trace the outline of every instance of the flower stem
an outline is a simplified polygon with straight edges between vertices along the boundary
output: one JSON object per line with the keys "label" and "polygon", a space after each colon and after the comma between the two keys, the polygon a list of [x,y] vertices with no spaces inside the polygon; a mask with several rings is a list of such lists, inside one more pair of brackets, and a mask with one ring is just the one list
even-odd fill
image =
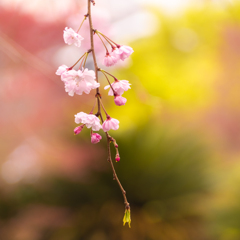
{"label": "flower stem", "polygon": [[88,53],[86,51],[78,60],[74,65],[69,68],[70,69],[71,69],[75,66],[76,66],[79,61]]}
{"label": "flower stem", "polygon": [[116,43],[112,40],[102,33],[98,31],[97,32],[103,36],[106,40],[108,39],[110,41],[118,47],[120,47],[120,45]]}
{"label": "flower stem", "polygon": [[79,32],[82,26],[88,15],[86,15],[88,14],[84,15],[84,18],[77,31],[77,34]]}
{"label": "flower stem", "polygon": [[95,100],[94,103],[93,107],[90,113],[88,114],[92,114],[94,109],[96,105],[96,101],[98,100]]}
{"label": "flower stem", "polygon": [[109,75],[114,78],[115,81],[118,81],[118,79],[114,76],[106,71],[102,69],[99,69],[100,71]]}
{"label": "flower stem", "polygon": [[100,35],[99,34],[103,35],[101,36],[104,37],[104,38],[111,46],[113,50],[115,47],[111,42],[109,39],[108,39],[102,34],[98,31],[96,29],[96,32],[98,35],[100,39]]}
{"label": "flower stem", "polygon": [[106,50],[106,53],[109,53],[107,48],[105,44],[100,36],[96,30],[96,33],[100,39]]}
{"label": "flower stem", "polygon": [[84,57],[81,61],[78,69],[80,70],[83,64],[83,62],[87,61],[86,60],[86,58],[88,54],[87,52]]}
{"label": "flower stem", "polygon": [[104,70],[100,69],[101,72],[103,73],[107,80],[112,90],[114,95],[115,95],[115,92],[107,76],[108,75],[106,75]]}
{"label": "flower stem", "polygon": [[99,96],[98,97],[98,98],[102,107],[102,108],[104,111],[106,115],[106,117],[109,117],[109,115],[108,115],[106,110]]}
{"label": "flower stem", "polygon": [[86,61],[89,53],[87,52],[83,65],[83,68],[85,68]]}

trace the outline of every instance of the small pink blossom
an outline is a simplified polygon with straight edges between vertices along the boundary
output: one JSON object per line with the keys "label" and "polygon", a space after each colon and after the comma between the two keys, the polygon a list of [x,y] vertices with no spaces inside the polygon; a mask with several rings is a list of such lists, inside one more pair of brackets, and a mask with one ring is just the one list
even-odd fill
{"label": "small pink blossom", "polygon": [[[131,84],[129,84],[129,81],[125,80],[116,80],[110,85],[113,87],[111,88],[110,89],[108,93],[108,95],[113,96],[114,94],[112,90],[112,88],[113,88],[115,92],[117,95],[121,95],[126,91],[129,89]],[[106,89],[107,89],[111,86],[109,85],[108,85],[103,88]]]}
{"label": "small pink blossom", "polygon": [[116,119],[110,117],[106,117],[108,118],[103,122],[102,127],[103,131],[106,132],[110,130],[110,129],[117,130],[119,127],[119,121]]}
{"label": "small pink blossom", "polygon": [[82,70],[83,78],[88,82],[93,84],[97,81],[95,81],[96,77],[95,76],[95,72],[93,70],[89,70],[86,68]]}
{"label": "small pink blossom", "polygon": [[64,38],[64,42],[69,45],[75,44],[78,47],[82,46],[81,45],[81,40],[85,39],[82,37],[76,32],[71,28],[66,27],[64,31],[63,38]]}
{"label": "small pink blossom", "polygon": [[121,96],[118,95],[114,97],[114,101],[117,106],[121,106],[126,104],[125,103],[127,102],[127,99]]}
{"label": "small pink blossom", "polygon": [[95,89],[99,87],[101,85],[95,81],[95,72],[92,70],[85,69],[76,71],[77,70],[70,70],[62,73],[61,78],[62,80],[65,84],[65,90],[70,96],[74,96],[74,92],[75,93],[81,96],[84,91],[87,94],[89,94],[92,89]]}
{"label": "small pink blossom", "polygon": [[73,69],[62,73],[62,75],[61,76],[63,81],[66,82],[74,80],[74,81],[78,81],[78,82],[83,79],[83,74],[81,70],[76,71],[76,70]]}
{"label": "small pink blossom", "polygon": [[91,135],[91,143],[95,144],[99,142],[100,142],[101,138],[102,139],[101,135],[97,134],[98,133],[94,133],[92,134]]}
{"label": "small pink blossom", "polygon": [[59,66],[56,72],[56,75],[61,75],[68,70],[68,67],[66,65],[63,65]]}
{"label": "small pink blossom", "polygon": [[84,126],[85,125],[80,125],[82,126],[79,126],[74,129],[74,133],[75,135],[79,134],[82,130]]}
{"label": "small pink blossom", "polygon": [[114,55],[119,59],[121,59],[123,61],[128,57],[134,52],[132,48],[128,46],[122,45],[123,46],[118,46],[118,47],[114,49],[113,54]]}
{"label": "small pink blossom", "polygon": [[118,57],[117,57],[113,54],[107,53],[105,57],[104,56],[103,64],[108,67],[111,66],[112,66],[117,63],[118,59]]}
{"label": "small pink blossom", "polygon": [[87,128],[91,128],[92,126],[92,130],[97,131],[99,131],[102,127],[100,123],[100,121],[98,117],[97,117],[93,114],[87,114],[83,112],[80,112],[75,115],[75,121],[77,124],[81,123],[85,124]]}

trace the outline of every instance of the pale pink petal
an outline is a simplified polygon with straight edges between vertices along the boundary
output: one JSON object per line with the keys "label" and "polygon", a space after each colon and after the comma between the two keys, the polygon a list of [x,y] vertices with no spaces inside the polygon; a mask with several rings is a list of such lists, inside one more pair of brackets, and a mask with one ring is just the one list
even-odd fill
{"label": "pale pink petal", "polygon": [[[131,88],[130,87],[131,84],[129,84],[129,81],[125,80],[119,80],[114,82],[110,85],[113,87],[111,88],[110,89],[108,93],[109,96],[113,96],[114,94],[112,90],[112,89],[113,88],[116,94],[120,96],[121,95],[125,92],[123,91],[126,91]],[[109,85],[104,88],[105,89],[107,89]]]}
{"label": "pale pink petal", "polygon": [[134,52],[132,48],[128,46],[123,45],[119,47],[117,52],[117,50],[116,49],[115,54],[119,55],[119,58],[123,61],[128,57]]}
{"label": "pale pink petal", "polygon": [[107,53],[105,57],[104,56],[103,64],[108,67],[111,66],[112,66],[117,63],[118,59],[115,55]]}
{"label": "pale pink petal", "polygon": [[97,131],[99,131],[102,127],[100,123],[100,122],[99,118],[92,114],[87,114],[83,112],[81,112],[75,115],[75,121],[77,124],[81,123],[85,124],[87,128],[92,128],[92,130]]}
{"label": "pale pink petal", "polygon": [[65,72],[66,72],[68,68],[66,65],[63,65],[59,66],[59,67],[56,72],[56,75],[61,75]]}
{"label": "pale pink petal", "polygon": [[64,42],[69,45],[75,44],[78,47],[82,46],[81,45],[81,40],[83,40],[83,38],[71,28],[66,27],[64,31],[64,36],[63,34]]}
{"label": "pale pink petal", "polygon": [[103,131],[106,132],[110,130],[110,129],[117,130],[119,127],[119,121],[117,119],[111,118],[110,117],[106,119],[102,125]]}

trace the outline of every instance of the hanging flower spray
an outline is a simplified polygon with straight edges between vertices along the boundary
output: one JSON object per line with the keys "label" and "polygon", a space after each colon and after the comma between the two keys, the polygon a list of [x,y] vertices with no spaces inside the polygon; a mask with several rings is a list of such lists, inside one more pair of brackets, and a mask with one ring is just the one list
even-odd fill
{"label": "hanging flower spray", "polygon": [[[123,45],[119,45],[101,32],[93,28],[91,9],[91,5],[95,5],[94,0],[88,0],[88,11],[80,25],[79,29],[75,31],[71,28],[66,27],[63,34],[64,42],[69,45],[73,44],[77,47],[81,47],[81,43],[84,39],[79,33],[82,26],[85,20],[89,19],[89,29],[91,45],[91,48],[82,55],[73,66],[69,67],[65,65],[62,65],[57,69],[56,74],[61,76],[61,79],[65,86],[65,90],[70,96],[74,96],[74,94],[81,95],[84,93],[89,94],[91,90],[96,89],[95,99],[96,98],[94,106],[89,113],[80,112],[75,115],[75,122],[82,125],[75,127],[74,132],[76,135],[80,133],[84,127],[91,128],[90,132],[91,138],[91,143],[96,144],[103,138],[99,133],[93,133],[93,131],[99,131],[102,129],[105,133],[107,139],[108,157],[108,162],[110,163],[113,173],[113,177],[118,184],[123,195],[125,207],[125,211],[123,220],[123,224],[128,223],[129,227],[131,222],[130,211],[130,206],[127,200],[126,193],[119,180],[112,161],[111,154],[110,144],[113,143],[116,153],[115,159],[118,163],[120,160],[120,155],[118,149],[118,145],[115,139],[109,135],[108,130],[117,130],[119,127],[119,121],[111,117],[107,112],[103,104],[100,92],[100,84],[98,80],[98,72],[102,73],[106,79],[108,84],[104,89],[110,88],[108,94],[109,96],[113,96],[114,103],[118,106],[125,105],[127,99],[122,96],[124,92],[130,89],[130,83],[126,80],[119,80],[107,71],[99,68],[97,62],[94,45],[94,37],[97,36],[101,41],[106,51],[106,54],[103,59],[103,64],[107,67],[114,66],[119,60],[123,61],[133,53],[133,49],[131,47]],[[92,54],[94,65],[94,70],[88,70],[85,66],[87,59],[90,54]],[[111,84],[110,78],[114,78]],[[76,68],[79,63],[78,70]],[[104,114],[101,113],[103,109]]]}

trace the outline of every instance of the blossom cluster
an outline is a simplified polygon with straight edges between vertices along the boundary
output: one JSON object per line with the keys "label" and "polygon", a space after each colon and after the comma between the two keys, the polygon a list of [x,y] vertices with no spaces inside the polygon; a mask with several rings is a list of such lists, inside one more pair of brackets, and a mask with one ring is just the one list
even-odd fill
{"label": "blossom cluster", "polygon": [[[92,132],[102,130],[107,133],[110,130],[117,130],[119,127],[119,121],[109,116],[106,111],[101,100],[101,96],[99,90],[100,84],[96,76],[100,70],[106,78],[108,83],[103,89],[109,89],[108,95],[114,97],[114,101],[117,106],[125,105],[128,100],[121,95],[130,88],[130,83],[126,80],[119,80],[105,70],[99,68],[94,71],[84,67],[88,56],[93,51],[91,48],[83,54],[73,66],[69,67],[65,65],[62,65],[57,69],[56,74],[60,76],[63,83],[64,83],[65,89],[69,96],[74,96],[74,94],[81,95],[84,93],[88,95],[92,89],[97,89],[96,97],[100,103],[106,115],[105,122],[101,116],[102,124],[100,123],[99,114],[93,114],[93,112],[95,105],[89,114],[82,112],[77,113],[75,116],[75,123],[82,124],[74,129],[74,133],[78,134],[82,131],[84,127],[91,128],[91,142],[95,144],[99,142],[102,137],[97,133]],[[106,50],[106,54],[103,60],[103,64],[108,67],[114,65],[120,60],[124,61],[127,58],[133,53],[133,49],[131,47],[117,44],[102,33],[96,30],[93,30],[93,35],[97,35],[101,40]],[[69,45],[74,45],[77,47],[81,47],[81,41],[85,39],[78,33],[84,21],[89,16],[85,14],[84,19],[77,32],[70,28],[66,27],[64,30],[63,35],[64,42]],[[112,51],[109,53],[106,43],[110,45]],[[111,83],[108,78],[110,75],[115,80]],[[119,153],[117,153],[116,161],[120,161]],[[74,68],[80,61],[79,67],[76,71]]]}
{"label": "blossom cluster", "polygon": [[58,68],[56,74],[61,76],[61,80],[64,82],[65,86],[65,90],[69,95],[70,96],[74,96],[74,92],[75,93],[81,96],[84,91],[88,95],[92,89],[96,89],[101,85],[95,81],[95,72],[92,70],[88,70],[87,68],[80,70],[77,71],[73,69],[70,70],[66,65],[63,65]]}
{"label": "blossom cluster", "polygon": [[[102,73],[106,79],[108,84],[104,89],[109,89],[108,94],[109,96],[113,97],[114,101],[117,106],[125,105],[127,101],[122,95],[131,88],[128,80],[119,80],[106,70],[99,68],[96,59],[94,45],[94,36],[99,37],[106,51],[106,53],[102,60],[103,65],[107,67],[114,66],[119,60],[123,61],[133,53],[133,49],[131,47],[124,45],[119,45],[101,32],[93,28],[91,14],[91,4],[95,5],[95,0],[88,0],[88,13],[86,14],[78,30],[76,31],[71,28],[66,27],[63,32],[63,38],[65,43],[69,45],[74,45],[77,47],[81,47],[81,43],[84,39],[79,33],[80,30],[85,20],[89,17],[89,27],[91,42],[91,48],[84,53],[73,65],[69,67],[64,64],[58,67],[56,74],[60,76],[63,83],[64,83],[65,89],[69,96],[86,94],[90,94],[91,90],[96,90],[95,98],[95,102],[90,112],[86,113],[81,111],[75,115],[75,123],[79,125],[74,130],[75,135],[80,134],[84,127],[90,129],[91,143],[95,144],[99,143],[102,138],[100,134],[95,132],[103,130],[105,133],[107,138],[108,152],[108,160],[111,164],[114,179],[116,179],[124,197],[125,211],[123,220],[123,224],[128,223],[130,228],[131,219],[130,214],[130,206],[126,197],[126,192],[123,188],[116,174],[111,158],[111,152],[110,143],[113,143],[116,153],[115,158],[116,162],[120,162],[120,158],[117,141],[109,135],[108,131],[119,129],[119,122],[117,119],[110,117],[105,108],[102,101],[102,96],[100,93],[100,84],[98,80],[98,72]],[[94,70],[90,70],[85,67],[87,59],[89,54],[93,54]],[[96,105],[97,105],[97,110],[95,114],[93,113]],[[102,112],[105,112],[106,118],[103,117]],[[108,79],[113,77],[113,83]]]}
{"label": "blossom cluster", "polygon": [[108,67],[111,66],[115,65],[119,60],[121,60],[123,61],[133,53],[133,49],[131,47],[122,45],[124,46],[117,45],[117,46],[112,48],[112,52],[110,54],[107,50],[106,55],[103,61],[104,65]]}

